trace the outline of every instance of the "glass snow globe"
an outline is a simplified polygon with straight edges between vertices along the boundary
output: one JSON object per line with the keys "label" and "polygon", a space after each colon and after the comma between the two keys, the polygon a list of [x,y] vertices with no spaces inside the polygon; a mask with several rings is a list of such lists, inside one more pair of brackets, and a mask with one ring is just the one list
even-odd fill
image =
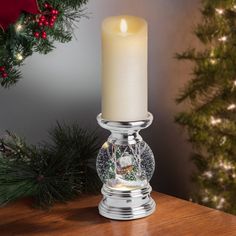
{"label": "glass snow globe", "polygon": [[112,132],[108,139],[103,145],[99,152],[96,163],[98,175],[104,184],[102,189],[103,199],[99,206],[99,210],[100,214],[108,218],[123,220],[140,218],[151,214],[155,209],[155,203],[150,195],[151,189],[149,182],[155,170],[155,162],[153,153],[149,146],[143,140],[139,133],[140,130],[148,127],[152,123],[153,117],[151,113],[149,113],[147,119],[138,121],[128,122],[117,122],[104,120],[100,114],[97,119],[100,126]]}

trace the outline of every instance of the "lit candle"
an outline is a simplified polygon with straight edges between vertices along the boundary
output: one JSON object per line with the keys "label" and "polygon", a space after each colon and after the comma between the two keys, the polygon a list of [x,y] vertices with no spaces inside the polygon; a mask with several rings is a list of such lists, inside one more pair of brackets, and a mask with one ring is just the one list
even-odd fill
{"label": "lit candle", "polygon": [[145,20],[141,18],[130,16],[116,16],[105,19],[102,25],[102,118],[113,121],[134,121],[144,119],[146,119],[148,114],[147,102],[147,24]]}

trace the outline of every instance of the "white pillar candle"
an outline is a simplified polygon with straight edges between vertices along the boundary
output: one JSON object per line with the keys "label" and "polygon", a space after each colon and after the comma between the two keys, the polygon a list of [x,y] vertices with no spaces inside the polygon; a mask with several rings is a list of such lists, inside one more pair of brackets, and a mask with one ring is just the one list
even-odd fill
{"label": "white pillar candle", "polygon": [[135,121],[147,118],[148,113],[147,104],[148,103],[147,98],[147,24],[144,19],[132,16],[116,16],[105,19],[102,25],[102,118],[113,121]]}

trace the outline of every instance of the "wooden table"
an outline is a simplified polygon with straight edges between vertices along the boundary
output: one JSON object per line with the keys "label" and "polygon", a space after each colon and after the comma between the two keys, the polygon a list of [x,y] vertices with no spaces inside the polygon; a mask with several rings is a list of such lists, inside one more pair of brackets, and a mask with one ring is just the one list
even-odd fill
{"label": "wooden table", "polygon": [[173,236],[171,235],[181,236],[188,235],[207,236],[211,235],[218,236],[236,236],[236,216],[231,215],[182,200],[164,194],[153,192],[152,196],[157,203],[157,209],[154,214],[146,218],[130,221],[115,221],[104,218],[98,214],[97,206],[102,196],[93,196],[81,197],[67,204],[57,204],[53,209],[48,212],[36,209],[32,209],[26,202],[21,202],[13,203],[0,210],[0,236],[25,235],[29,236],[33,235],[78,236],[152,236]]}

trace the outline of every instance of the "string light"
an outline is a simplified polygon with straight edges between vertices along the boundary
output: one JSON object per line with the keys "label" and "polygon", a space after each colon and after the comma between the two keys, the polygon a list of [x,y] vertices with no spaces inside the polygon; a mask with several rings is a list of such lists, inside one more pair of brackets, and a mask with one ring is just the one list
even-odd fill
{"label": "string light", "polygon": [[19,52],[16,56],[17,60],[21,61],[22,59],[23,61],[23,57]]}
{"label": "string light", "polygon": [[227,137],[225,136],[223,136],[220,143],[221,146],[225,144],[227,140]]}
{"label": "string light", "polygon": [[219,163],[219,167],[222,167],[225,171],[226,169],[226,171],[235,169],[235,168],[230,162],[226,162],[225,160],[225,162],[221,161]]}
{"label": "string light", "polygon": [[20,24],[17,24],[16,27],[16,31],[18,31],[18,32],[22,30],[23,28],[24,27]]}
{"label": "string light", "polygon": [[[212,197],[211,193],[209,196],[209,193],[207,189],[205,189],[205,196],[202,197],[202,202],[206,203],[210,201],[214,202],[214,205],[215,203],[217,209],[221,209],[224,207],[226,200],[225,198],[220,196],[214,195]],[[231,173],[236,169],[235,167],[232,163],[228,161],[224,161],[224,158],[222,157],[223,160],[218,161],[214,163],[218,168],[222,168],[222,170],[229,171],[231,171],[227,173],[233,177],[231,178],[236,178],[236,173]],[[222,123],[222,119],[212,116],[210,118],[210,124],[214,126]],[[209,62],[214,66],[217,62],[217,58],[215,58],[214,51],[212,51],[210,55]],[[209,179],[213,177],[213,175],[214,175],[212,171],[205,171],[202,176],[209,178]],[[236,109],[236,104],[231,103],[233,104],[228,104],[227,108],[228,112]],[[221,16],[225,13],[225,10],[221,8],[216,8],[215,10],[217,14]],[[228,39],[229,38],[225,35],[222,36],[218,38],[219,42],[225,43]],[[227,137],[223,136],[221,140],[220,145],[224,145],[227,140]],[[233,82],[233,86],[232,90],[236,88],[236,80],[234,81]],[[224,178],[219,178],[218,181],[223,182],[224,182]],[[236,12],[236,5],[234,5],[233,8]]]}
{"label": "string light", "polygon": [[222,42],[226,42],[227,40],[227,36],[224,36],[218,39],[220,40],[218,41]]}
{"label": "string light", "polygon": [[210,61],[212,65],[215,65],[217,61],[215,59],[211,59]]}
{"label": "string light", "polygon": [[207,197],[205,197],[201,200],[204,202],[208,202],[209,200],[209,198]]}
{"label": "string light", "polygon": [[217,60],[213,57],[215,57],[214,50],[212,50],[210,54],[211,60],[210,58],[210,62],[212,65],[216,64]]}
{"label": "string light", "polygon": [[226,164],[223,165],[223,167],[225,170],[229,170],[233,168],[232,167],[231,165],[226,163]]}
{"label": "string light", "polygon": [[205,171],[203,175],[207,177],[208,178],[212,178],[213,175],[211,171],[206,171],[206,173]]}
{"label": "string light", "polygon": [[236,107],[236,105],[234,104],[232,104],[228,106],[227,109],[228,110],[234,110]]}
{"label": "string light", "polygon": [[220,118],[216,119],[212,116],[210,120],[210,122],[212,125],[216,125],[221,123],[222,121]]}
{"label": "string light", "polygon": [[233,85],[231,91],[235,91],[234,90],[236,86],[236,79],[234,82],[233,80]]}
{"label": "string light", "polygon": [[215,202],[219,199],[218,198],[217,196],[213,196],[212,200]]}
{"label": "string light", "polygon": [[228,164],[226,168],[228,169],[226,170],[234,170],[235,168],[232,164]]}
{"label": "string light", "polygon": [[218,209],[222,209],[225,202],[225,198],[221,197],[223,198],[220,198],[219,202],[216,207]]}
{"label": "string light", "polygon": [[225,12],[224,11],[223,9],[216,9],[216,12],[221,15]]}

